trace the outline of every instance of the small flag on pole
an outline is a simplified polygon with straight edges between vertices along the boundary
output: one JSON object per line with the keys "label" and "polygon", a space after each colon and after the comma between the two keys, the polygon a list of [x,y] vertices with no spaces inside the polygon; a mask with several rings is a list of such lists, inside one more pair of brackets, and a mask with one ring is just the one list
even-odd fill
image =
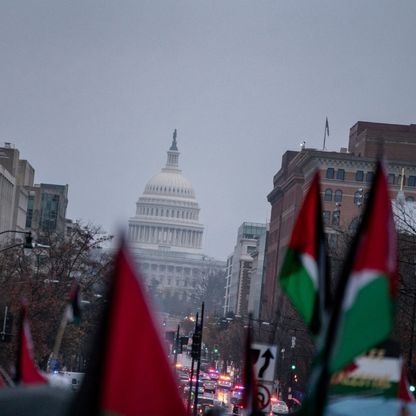
{"label": "small flag on pole", "polygon": [[21,311],[21,319],[19,335],[19,344],[16,368],[16,383],[25,385],[42,384],[47,384],[48,382],[46,377],[40,372],[35,363],[33,357],[33,346],[30,329],[29,322],[27,315],[27,306],[22,304]]}
{"label": "small flag on pole", "polygon": [[81,304],[80,287],[77,281],[74,281],[72,285],[71,290],[69,294],[68,300],[66,308],[66,314],[67,322],[72,323],[79,325],[81,321]]}
{"label": "small flag on pole", "polygon": [[324,132],[323,149],[324,150],[326,150],[326,137],[329,136],[329,127],[328,118],[326,117],[325,127]]}

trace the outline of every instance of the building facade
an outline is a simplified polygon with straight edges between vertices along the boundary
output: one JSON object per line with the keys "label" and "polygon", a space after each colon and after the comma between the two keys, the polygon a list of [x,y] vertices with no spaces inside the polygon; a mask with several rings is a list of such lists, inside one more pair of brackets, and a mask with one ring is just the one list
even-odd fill
{"label": "building facade", "polygon": [[135,215],[128,220],[128,241],[148,288],[162,298],[174,297],[183,302],[191,300],[201,288],[204,280],[217,270],[222,270],[225,266],[224,262],[216,260],[203,254],[202,249],[204,227],[199,221],[200,210],[193,187],[190,181],[184,177],[179,167],[179,151],[177,145],[175,129],[172,143],[167,153],[167,161],[165,167],[146,184],[144,191],[137,201]]}
{"label": "building facade", "polygon": [[43,183],[26,187],[29,193],[26,221],[26,229],[31,230],[39,237],[43,234],[54,233],[64,235],[66,230],[66,213],[68,202],[68,185],[47,184]]}
{"label": "building facade", "polygon": [[267,263],[263,294],[261,300],[262,319],[275,321],[287,306],[287,300],[281,295],[278,285],[278,276],[291,234],[295,220],[315,171],[319,169],[321,176],[321,187],[323,206],[323,220],[330,248],[336,248],[341,231],[349,230],[353,231],[358,224],[363,206],[365,203],[374,173],[377,154],[383,153],[388,173],[388,179],[393,199],[402,185],[405,199],[412,202],[416,197],[416,125],[405,126],[381,123],[357,122],[350,130],[350,134],[348,150],[344,148],[339,152],[330,152],[304,148],[300,151],[288,151],[283,155],[281,168],[273,178],[273,189],[268,196],[271,207],[270,233],[267,249]]}
{"label": "building facade", "polygon": [[[1,172],[0,185],[1,200],[0,205],[0,227],[1,231],[10,230],[24,231],[25,227],[29,192],[26,187],[33,185],[34,175],[34,169],[27,160],[21,160],[19,152],[11,143],[5,143],[3,147],[0,147],[0,168]],[[8,234],[7,238],[19,237]]]}
{"label": "building facade", "polygon": [[238,229],[237,241],[233,253],[227,258],[227,266],[226,283],[224,303],[224,315],[231,312],[236,315],[247,316],[249,312],[252,312],[254,317],[258,319],[260,308],[260,302],[259,302],[263,280],[263,272],[264,256],[266,243],[267,225],[264,224],[244,222]]}

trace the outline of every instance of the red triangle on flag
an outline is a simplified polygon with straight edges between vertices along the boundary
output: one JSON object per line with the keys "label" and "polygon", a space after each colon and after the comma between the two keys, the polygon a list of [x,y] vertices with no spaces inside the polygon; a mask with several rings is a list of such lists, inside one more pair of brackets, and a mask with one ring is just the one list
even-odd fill
{"label": "red triangle on flag", "polygon": [[403,401],[408,402],[415,402],[415,398],[411,392],[410,393],[409,385],[406,373],[405,365],[401,365],[401,372],[398,390],[398,393],[397,398]]}
{"label": "red triangle on flag", "polygon": [[186,412],[176,384],[171,366],[155,325],[140,282],[140,277],[135,272],[124,243],[122,243],[115,260],[115,268],[107,314],[102,320],[101,334],[96,340],[91,362],[75,404],[74,415],[87,415],[91,416],[105,413],[126,416],[146,415],[153,416],[185,416]]}
{"label": "red triangle on flag", "polygon": [[18,383],[26,385],[41,384],[47,384],[48,382],[47,378],[40,372],[33,359],[33,347],[29,323],[27,315],[27,306],[22,304],[21,313],[20,342],[18,354],[16,377],[17,384]]}

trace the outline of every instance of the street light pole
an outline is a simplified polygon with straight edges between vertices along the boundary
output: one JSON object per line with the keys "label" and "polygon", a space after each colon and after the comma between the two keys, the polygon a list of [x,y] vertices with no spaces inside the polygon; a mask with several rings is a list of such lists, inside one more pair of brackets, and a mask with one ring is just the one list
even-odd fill
{"label": "street light pole", "polygon": [[28,248],[32,249],[33,247],[33,240],[31,231],[8,230],[7,230],[3,231],[1,231],[0,234],[1,235],[8,233],[23,234],[26,236],[24,242],[11,245],[11,246],[0,249],[0,252],[2,252],[16,247],[23,246],[23,248]]}

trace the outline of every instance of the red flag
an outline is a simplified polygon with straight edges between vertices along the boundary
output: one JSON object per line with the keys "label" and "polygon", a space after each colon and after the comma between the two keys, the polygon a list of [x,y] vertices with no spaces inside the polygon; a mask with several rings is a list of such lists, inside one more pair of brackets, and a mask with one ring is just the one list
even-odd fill
{"label": "red flag", "polygon": [[79,325],[81,321],[81,302],[80,287],[77,281],[74,279],[69,295],[65,312],[66,314],[67,322],[72,323]]}
{"label": "red flag", "polygon": [[16,382],[24,385],[39,384],[47,384],[48,382],[47,378],[43,375],[37,367],[33,359],[33,347],[28,317],[27,316],[27,305],[22,305],[21,311],[20,342],[17,360],[16,373]]}
{"label": "red flag", "polygon": [[415,399],[412,393],[410,392],[409,385],[406,373],[405,367],[403,364],[401,367],[401,373],[398,390],[398,396],[397,394],[398,399],[399,399],[406,402],[415,402]]}
{"label": "red flag", "polygon": [[247,414],[252,414],[259,410],[258,401],[258,394],[257,381],[255,373],[254,364],[253,353],[251,347],[252,342],[251,339],[251,326],[249,325],[247,332],[246,342],[245,349],[245,358],[243,378],[244,388],[243,400],[242,401],[243,408],[247,410]]}
{"label": "red flag", "polygon": [[146,415],[151,416],[186,416],[185,408],[179,394],[172,370],[167,358],[167,354],[160,339],[138,277],[133,270],[125,245],[123,242],[116,257],[112,291],[110,297],[108,316],[103,319],[102,333],[97,338],[96,348],[92,351],[95,359],[85,377],[75,408],[75,414],[82,415],[114,414],[120,416]]}

